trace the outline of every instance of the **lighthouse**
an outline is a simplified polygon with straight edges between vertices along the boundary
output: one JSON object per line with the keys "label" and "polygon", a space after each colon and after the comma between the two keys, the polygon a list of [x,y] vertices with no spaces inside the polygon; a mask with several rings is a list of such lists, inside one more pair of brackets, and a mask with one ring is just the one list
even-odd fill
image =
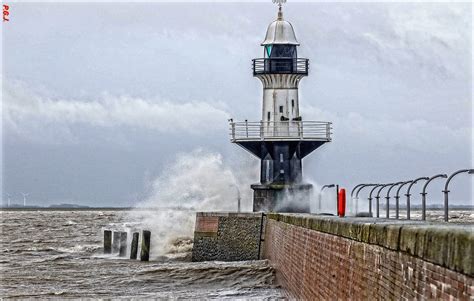
{"label": "lighthouse", "polygon": [[260,159],[260,182],[250,185],[254,192],[253,197],[253,212],[309,212],[312,185],[303,181],[302,159],[325,143],[331,141],[331,122],[307,121],[303,119],[299,108],[300,102],[298,94],[298,83],[309,74],[309,59],[299,57],[297,49],[299,45],[292,24],[284,19],[281,5],[287,0],[272,0],[279,5],[277,17],[268,27],[265,38],[261,44],[263,48],[263,58],[252,59],[253,76],[258,78],[261,82],[263,87],[262,116],[260,121],[230,121],[231,142],[237,144]]}

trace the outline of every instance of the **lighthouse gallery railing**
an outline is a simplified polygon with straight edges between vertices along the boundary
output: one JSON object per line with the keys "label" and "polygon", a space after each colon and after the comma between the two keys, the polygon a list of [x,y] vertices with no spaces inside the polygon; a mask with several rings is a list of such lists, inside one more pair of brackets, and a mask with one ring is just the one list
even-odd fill
{"label": "lighthouse gallery railing", "polygon": [[246,140],[308,140],[331,141],[331,122],[311,121],[294,121],[262,122],[251,122],[246,121],[242,122],[230,122],[230,131],[231,141]]}
{"label": "lighthouse gallery railing", "polygon": [[309,64],[309,60],[305,58],[260,58],[252,60],[253,64],[253,71],[254,75],[263,74],[297,74],[308,75]]}

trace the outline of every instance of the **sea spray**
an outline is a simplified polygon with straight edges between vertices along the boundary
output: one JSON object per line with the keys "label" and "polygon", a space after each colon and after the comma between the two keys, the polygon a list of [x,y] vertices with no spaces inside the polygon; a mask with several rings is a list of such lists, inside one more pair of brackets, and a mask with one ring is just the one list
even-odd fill
{"label": "sea spray", "polygon": [[151,260],[162,256],[175,257],[177,253],[185,253],[191,251],[191,247],[196,211],[237,211],[237,189],[241,194],[243,211],[251,211],[252,205],[249,185],[257,173],[255,166],[243,161],[236,169],[225,163],[221,154],[198,149],[188,153],[178,154],[176,160],[164,169],[158,178],[151,183],[151,191],[147,199],[137,204],[136,209],[128,213],[128,220],[139,221],[142,227],[151,231]]}
{"label": "sea spray", "polygon": [[[336,215],[337,211],[337,197],[336,188],[333,187],[324,189],[321,194],[321,185],[316,184],[313,186],[315,198],[315,202],[313,203],[312,212],[320,214],[332,214]],[[321,208],[319,208],[319,199],[321,202]]]}
{"label": "sea spray", "polygon": [[304,183],[312,185],[312,189],[309,191],[302,189],[301,190],[295,189],[294,190],[284,189],[284,192],[282,196],[278,201],[278,205],[273,209],[276,211],[294,211],[306,206],[309,197],[310,213],[321,214],[336,214],[337,206],[336,192],[334,187],[323,190],[321,195],[321,186],[312,179],[310,178],[305,178]]}
{"label": "sea spray", "polygon": [[313,198],[313,189],[304,188],[297,186],[289,188],[284,188],[280,194],[279,192],[275,200],[276,204],[272,209],[272,211],[281,212],[294,212],[307,213],[310,208],[311,201]]}

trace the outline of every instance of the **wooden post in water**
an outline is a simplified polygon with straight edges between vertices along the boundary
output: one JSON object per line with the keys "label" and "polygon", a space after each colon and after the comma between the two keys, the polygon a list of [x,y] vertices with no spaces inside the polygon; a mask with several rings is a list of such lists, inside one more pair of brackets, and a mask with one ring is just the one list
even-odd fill
{"label": "wooden post in water", "polygon": [[124,257],[126,256],[127,248],[127,232],[120,232],[120,238],[119,255],[120,257]]}
{"label": "wooden post in water", "polygon": [[120,232],[114,231],[113,234],[112,251],[113,253],[117,253],[119,252],[120,238]]}
{"label": "wooden post in water", "polygon": [[139,234],[138,232],[134,232],[132,238],[131,246],[130,259],[137,259],[138,247]]}
{"label": "wooden post in water", "polygon": [[142,233],[142,240],[141,249],[140,260],[143,261],[149,261],[150,242],[150,240],[151,232],[147,230],[143,230]]}
{"label": "wooden post in water", "polygon": [[112,231],[110,230],[104,230],[104,254],[110,254],[112,250]]}

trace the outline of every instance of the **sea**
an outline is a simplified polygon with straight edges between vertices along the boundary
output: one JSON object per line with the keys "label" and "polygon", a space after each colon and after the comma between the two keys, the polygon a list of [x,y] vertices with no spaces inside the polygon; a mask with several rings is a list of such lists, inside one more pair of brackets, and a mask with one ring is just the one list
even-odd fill
{"label": "sea", "polygon": [[[165,256],[146,262],[121,258],[116,255],[103,255],[103,229],[124,222],[125,211],[94,210],[3,210],[1,214],[0,275],[0,295],[1,299],[18,298],[22,299],[37,298],[55,298],[59,299],[76,298],[113,299],[117,298],[136,299],[223,299],[269,300],[283,299],[283,290],[275,283],[275,272],[266,260],[234,262],[190,262],[190,248],[183,248],[184,254]],[[185,244],[193,241],[189,239],[177,243]]]}
{"label": "sea", "polygon": [[[130,214],[122,210],[2,210],[0,225],[1,234],[0,249],[0,298],[26,299],[37,298],[74,299],[78,298],[111,299],[123,298],[130,299],[224,299],[266,300],[285,299],[284,290],[276,284],[275,271],[266,260],[233,262],[191,262],[192,237],[184,237],[174,241],[173,254],[163,254],[166,256],[155,256],[148,262],[144,262],[103,254],[103,230],[120,225],[130,225]],[[451,223],[474,224],[474,211],[461,211],[450,211]],[[442,220],[442,211],[429,211],[428,220]],[[413,210],[412,219],[419,219],[421,212]],[[401,212],[402,219],[406,212]]]}

